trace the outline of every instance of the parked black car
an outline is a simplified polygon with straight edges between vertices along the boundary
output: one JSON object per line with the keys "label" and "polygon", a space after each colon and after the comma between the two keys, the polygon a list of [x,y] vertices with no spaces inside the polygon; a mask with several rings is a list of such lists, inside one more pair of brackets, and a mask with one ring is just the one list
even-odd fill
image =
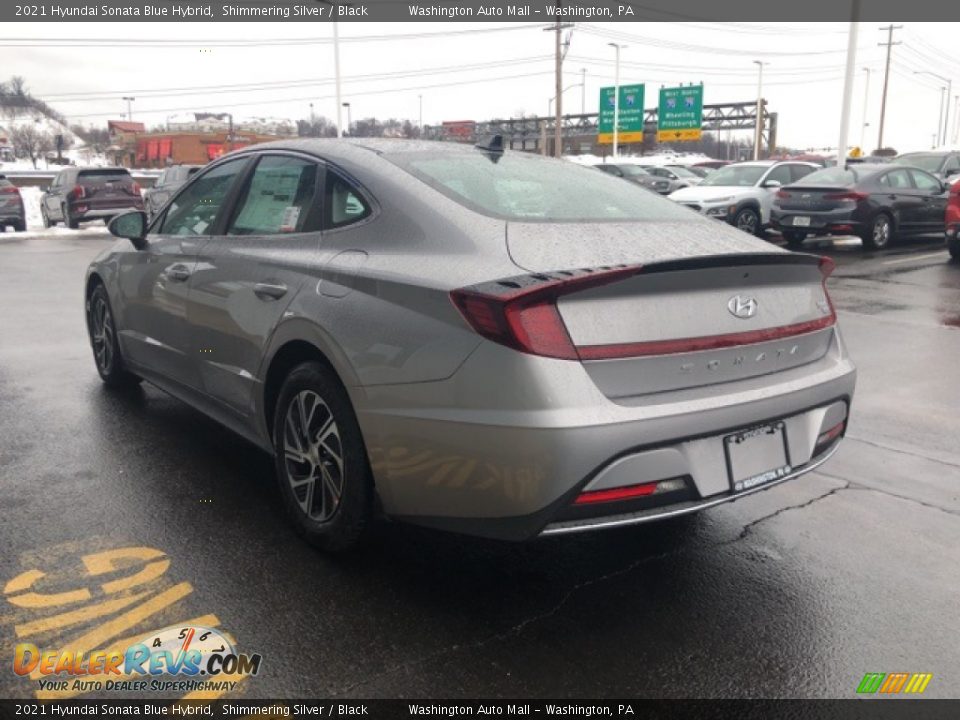
{"label": "parked black car", "polygon": [[151,188],[145,189],[143,193],[144,207],[148,217],[152,217],[167,201],[177,189],[184,185],[186,181],[202,167],[201,165],[176,165],[163,170],[159,176],[155,185]]}
{"label": "parked black car", "polygon": [[23,232],[26,228],[26,223],[24,205],[19,189],[10,182],[4,175],[0,174],[0,232],[4,231],[7,225],[13,226],[14,231]]}
{"label": "parked black car", "polygon": [[932,232],[943,233],[948,189],[938,178],[918,168],[893,165],[857,164],[843,169],[836,167],[815,171],[798,183],[787,186],[778,191],[773,201],[771,219],[773,227],[780,231],[790,246],[800,246],[809,235],[855,234],[861,237],[866,248],[875,249],[886,247],[899,235],[912,235]]}
{"label": "parked black car", "polygon": [[950,151],[928,151],[922,152],[906,153],[898,156],[891,161],[894,164],[920,168],[944,181],[957,179],[960,174],[960,152]]}
{"label": "parked black car", "polygon": [[669,180],[657,177],[651,174],[641,166],[628,163],[605,163],[594,167],[602,171],[629,181],[661,194],[666,194],[670,192],[671,184]]}
{"label": "parked black car", "polygon": [[113,216],[132,210],[144,210],[139,185],[135,182],[127,169],[107,167],[95,168],[80,168],[72,167],[60,171],[41,197],[41,213],[45,228],[60,222],[71,228],[77,228],[80,222],[101,218],[107,223]]}

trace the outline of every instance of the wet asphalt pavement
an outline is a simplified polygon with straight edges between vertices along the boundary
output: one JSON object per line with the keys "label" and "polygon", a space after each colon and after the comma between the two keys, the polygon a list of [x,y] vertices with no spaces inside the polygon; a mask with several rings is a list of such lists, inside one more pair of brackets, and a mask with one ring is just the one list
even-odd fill
{"label": "wet asphalt pavement", "polygon": [[[838,265],[831,288],[848,346],[861,372],[848,438],[821,472],[681,521],[512,545],[394,526],[384,528],[378,543],[349,559],[328,559],[300,541],[284,522],[268,457],[150,385],[132,394],[109,393],[98,380],[85,332],[81,300],[83,268],[110,239],[89,233],[20,239],[0,235],[0,588],[0,697],[34,698],[39,686],[8,671],[15,643],[96,648],[187,621],[222,629],[244,650],[263,654],[263,670],[228,693],[235,698],[350,697],[852,697],[865,672],[933,672],[926,696],[960,696],[960,452],[956,440],[960,426],[960,270],[936,239],[911,242],[882,253],[863,253],[857,241],[809,247],[834,256]],[[119,593],[106,582],[142,571],[149,581]]]}

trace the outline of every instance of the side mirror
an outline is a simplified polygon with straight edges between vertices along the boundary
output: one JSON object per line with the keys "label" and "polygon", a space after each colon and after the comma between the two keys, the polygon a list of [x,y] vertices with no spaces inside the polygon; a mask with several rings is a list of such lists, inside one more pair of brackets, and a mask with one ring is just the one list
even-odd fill
{"label": "side mirror", "polygon": [[108,229],[111,234],[118,237],[129,239],[136,249],[141,250],[147,246],[146,240],[147,216],[143,211],[131,211],[115,216],[108,225]]}
{"label": "side mirror", "polygon": [[779,188],[783,185],[780,181],[776,180],[767,180],[761,185],[765,188],[770,189],[774,189]]}

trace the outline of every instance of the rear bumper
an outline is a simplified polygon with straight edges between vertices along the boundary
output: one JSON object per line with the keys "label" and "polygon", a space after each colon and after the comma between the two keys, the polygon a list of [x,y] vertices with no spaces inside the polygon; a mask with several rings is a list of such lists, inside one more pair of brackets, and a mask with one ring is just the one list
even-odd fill
{"label": "rear bumper", "polygon": [[69,210],[72,217],[77,220],[100,218],[112,216],[131,211],[142,211],[144,207],[142,198],[131,197],[105,201],[79,201],[71,203]]}
{"label": "rear bumper", "polygon": [[[857,374],[836,336],[827,354],[814,362],[782,372],[741,381],[613,401],[601,394],[579,363],[528,357],[485,342],[451,379],[436,383],[358,389],[357,409],[384,511],[397,519],[441,529],[511,540],[637,523],[692,512],[766,488],[808,472],[825,460],[828,448],[814,449],[816,438],[830,426],[846,420]],[[734,494],[726,464],[723,437],[747,428],[783,420],[790,464],[789,475],[747,491]],[[572,503],[581,492],[683,477],[689,491],[658,507],[629,506],[629,511],[612,516],[610,506],[598,510],[597,516],[571,518]]]}
{"label": "rear bumper", "polygon": [[[860,234],[866,226],[857,213],[844,209],[826,212],[805,213],[801,210],[792,211],[773,209],[771,213],[771,226],[778,231],[791,231],[804,232],[811,235],[822,235],[834,233],[853,234]],[[798,217],[809,218],[809,225],[796,225],[795,221]]]}

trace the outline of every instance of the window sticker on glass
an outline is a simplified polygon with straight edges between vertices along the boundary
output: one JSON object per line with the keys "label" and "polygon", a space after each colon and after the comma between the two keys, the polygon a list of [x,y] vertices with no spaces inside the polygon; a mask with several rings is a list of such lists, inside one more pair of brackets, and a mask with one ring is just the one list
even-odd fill
{"label": "window sticker on glass", "polygon": [[280,232],[295,232],[300,213],[300,208],[295,206],[288,206],[283,213],[280,226]]}

